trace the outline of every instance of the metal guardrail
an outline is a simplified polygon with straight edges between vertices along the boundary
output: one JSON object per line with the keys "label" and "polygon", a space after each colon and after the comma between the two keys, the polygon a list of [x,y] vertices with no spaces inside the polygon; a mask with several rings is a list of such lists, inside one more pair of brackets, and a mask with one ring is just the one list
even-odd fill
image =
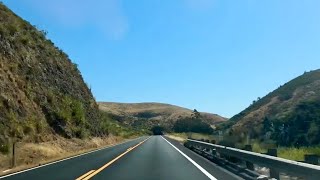
{"label": "metal guardrail", "polygon": [[308,180],[320,180],[320,166],[299,162],[285,159],[268,155],[247,151],[229,147],[218,145],[200,141],[195,140],[187,139],[187,144],[196,147],[200,147],[208,149],[214,149],[220,154],[226,155],[228,156],[235,157],[244,161],[250,162],[253,164],[255,164],[275,170],[281,173],[286,173],[290,175],[297,176],[302,178],[306,178]]}

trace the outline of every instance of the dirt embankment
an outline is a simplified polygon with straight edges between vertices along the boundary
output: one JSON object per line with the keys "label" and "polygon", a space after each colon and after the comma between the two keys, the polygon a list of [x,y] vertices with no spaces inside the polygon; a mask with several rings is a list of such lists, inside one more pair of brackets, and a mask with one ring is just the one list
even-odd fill
{"label": "dirt embankment", "polygon": [[170,138],[180,142],[181,143],[185,142],[187,138],[185,137],[179,136],[172,134],[166,134],[166,136]]}
{"label": "dirt embankment", "polygon": [[39,143],[16,143],[16,167],[14,168],[11,167],[12,157],[11,153],[8,155],[4,155],[0,153],[0,175],[2,175],[25,169],[47,163],[62,159],[83,153],[100,148],[113,145],[126,140],[121,137],[115,136],[110,136],[106,137],[99,137],[91,138],[86,140],[74,139],[67,139],[59,137],[55,137],[55,139],[51,141]]}

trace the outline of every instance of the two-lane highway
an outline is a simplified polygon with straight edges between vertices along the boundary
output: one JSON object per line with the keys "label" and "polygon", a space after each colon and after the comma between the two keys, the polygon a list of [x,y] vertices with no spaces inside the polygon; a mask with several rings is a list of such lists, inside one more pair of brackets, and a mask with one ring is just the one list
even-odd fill
{"label": "two-lane highway", "polygon": [[195,179],[200,180],[214,179],[233,180],[239,178],[218,167],[205,159],[197,155],[184,147],[179,143],[173,140],[159,136],[153,136],[149,137],[144,137],[115,146],[70,159],[12,175],[1,177],[0,178],[11,180],[20,180],[25,179],[40,180],[72,180],[76,179],[81,180],[94,179],[92,180],[105,179],[115,180],[130,179],[138,179],[165,180],[169,179],[176,180],[191,180]]}

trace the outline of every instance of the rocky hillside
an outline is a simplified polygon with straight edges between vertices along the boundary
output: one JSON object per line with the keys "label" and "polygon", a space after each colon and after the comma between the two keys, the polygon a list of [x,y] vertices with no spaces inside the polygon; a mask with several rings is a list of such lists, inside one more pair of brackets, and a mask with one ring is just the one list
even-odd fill
{"label": "rocky hillside", "polygon": [[96,134],[100,133],[96,126],[99,122],[99,110],[91,92],[85,84],[76,64],[72,63],[67,55],[46,38],[46,32],[38,30],[27,22],[16,15],[1,3],[0,5],[0,140],[14,137],[18,139],[45,140],[44,134],[56,133],[65,137],[81,137],[91,134]]}
{"label": "rocky hillside", "polygon": [[278,142],[290,145],[304,144],[316,144],[320,143],[320,135],[319,131],[320,125],[320,70],[316,70],[314,71],[306,72],[302,75],[285,84],[258,101],[253,103],[252,105],[232,118],[231,119],[228,125],[235,132],[239,133],[248,132],[254,136],[265,135],[271,133],[272,138],[278,141]]}
{"label": "rocky hillside", "polygon": [[[172,105],[168,104],[156,103],[118,103],[104,102],[100,102],[99,105],[100,109],[106,112],[114,115],[114,118],[118,119],[118,120],[135,127],[144,127],[149,128],[155,125],[161,125],[170,128],[172,127],[173,123],[181,117],[190,117],[193,112],[192,110]],[[226,121],[227,119],[215,114],[205,113],[200,113],[204,121],[211,125],[215,125],[222,122]]]}

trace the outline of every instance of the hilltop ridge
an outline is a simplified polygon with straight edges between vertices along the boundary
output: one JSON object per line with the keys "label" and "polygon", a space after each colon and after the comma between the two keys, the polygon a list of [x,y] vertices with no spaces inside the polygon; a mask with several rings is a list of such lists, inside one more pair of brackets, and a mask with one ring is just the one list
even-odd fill
{"label": "hilltop ridge", "polygon": [[[99,106],[101,110],[114,115],[116,119],[122,122],[130,125],[135,127],[151,127],[155,125],[162,125],[171,129],[175,121],[182,117],[189,117],[193,112],[192,110],[185,108],[173,105],[161,103],[148,102],[144,103],[126,103],[104,102],[98,102]],[[215,125],[220,123],[226,121],[227,119],[216,114],[207,113],[201,112],[202,117],[205,122],[211,125]]]}

